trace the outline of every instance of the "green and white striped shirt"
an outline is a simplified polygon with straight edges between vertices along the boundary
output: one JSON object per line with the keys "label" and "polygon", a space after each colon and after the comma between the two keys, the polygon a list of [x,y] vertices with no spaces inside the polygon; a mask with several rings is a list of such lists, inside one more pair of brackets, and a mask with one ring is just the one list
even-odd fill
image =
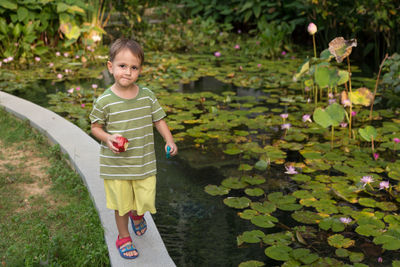
{"label": "green and white striped shirt", "polygon": [[134,180],[143,179],[156,174],[156,160],[154,146],[153,123],[165,117],[166,115],[156,98],[153,92],[147,88],[140,88],[137,96],[132,99],[124,99],[119,97],[109,88],[100,96],[96,99],[91,113],[89,117],[92,123],[98,123],[104,125],[105,131],[111,134],[120,134],[129,140],[129,144],[127,150],[118,154],[114,154],[105,143],[101,142],[100,159],[100,177],[104,179],[111,179]]}

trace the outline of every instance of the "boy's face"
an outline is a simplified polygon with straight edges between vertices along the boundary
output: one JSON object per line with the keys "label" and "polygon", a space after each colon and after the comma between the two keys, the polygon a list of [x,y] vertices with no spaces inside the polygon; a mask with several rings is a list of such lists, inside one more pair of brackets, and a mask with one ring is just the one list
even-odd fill
{"label": "boy's face", "polygon": [[107,65],[109,72],[113,75],[115,80],[115,84],[121,89],[126,88],[130,88],[136,81],[141,71],[141,64],[140,59],[133,54],[129,49],[124,49],[117,53],[112,63],[108,60]]}

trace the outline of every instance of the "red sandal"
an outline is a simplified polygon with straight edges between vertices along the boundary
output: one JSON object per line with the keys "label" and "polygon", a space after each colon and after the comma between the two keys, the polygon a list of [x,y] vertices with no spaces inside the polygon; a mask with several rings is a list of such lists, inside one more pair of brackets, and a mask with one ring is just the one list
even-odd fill
{"label": "red sandal", "polygon": [[[130,218],[134,232],[137,236],[140,236],[144,234],[147,230],[147,225],[146,221],[144,217],[144,215],[138,216],[134,216],[132,212],[130,212]],[[137,226],[135,225],[134,221],[143,220]],[[145,231],[143,233],[141,232],[144,228]],[[139,232],[140,234],[137,233]]]}
{"label": "red sandal", "polygon": [[[135,256],[128,256],[124,255],[124,253],[134,251],[138,252],[134,245],[133,245],[131,237],[127,237],[120,239],[118,234],[118,237],[116,243],[117,249],[118,249],[121,256],[122,257],[126,259],[134,259],[138,257],[140,255],[138,254]],[[131,242],[131,244],[123,247],[124,243],[125,244],[129,242]]]}

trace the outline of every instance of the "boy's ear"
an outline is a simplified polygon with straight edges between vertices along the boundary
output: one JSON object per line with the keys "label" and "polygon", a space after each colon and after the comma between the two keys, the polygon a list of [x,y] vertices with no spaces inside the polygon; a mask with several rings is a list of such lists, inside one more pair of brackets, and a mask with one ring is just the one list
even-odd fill
{"label": "boy's ear", "polygon": [[110,73],[112,74],[112,62],[111,61],[107,61],[107,67]]}

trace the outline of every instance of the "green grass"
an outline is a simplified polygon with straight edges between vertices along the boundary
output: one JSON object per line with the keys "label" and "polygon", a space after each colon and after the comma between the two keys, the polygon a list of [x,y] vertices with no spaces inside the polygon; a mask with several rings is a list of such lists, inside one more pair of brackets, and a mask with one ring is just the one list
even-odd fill
{"label": "green grass", "polygon": [[[104,238],[104,233],[97,213],[92,203],[88,192],[81,179],[68,165],[58,146],[49,146],[43,136],[32,129],[27,122],[18,120],[0,108],[0,138],[2,145],[21,151],[28,149],[34,150],[34,153],[50,163],[46,171],[50,177],[49,181],[38,181],[39,178],[29,173],[24,172],[24,164],[9,162],[0,166],[0,259],[2,266],[109,266],[108,253]],[[33,182],[41,187],[49,184],[49,189],[43,194],[24,195],[24,185],[33,185]],[[0,160],[6,160],[8,155],[0,151]]]}

